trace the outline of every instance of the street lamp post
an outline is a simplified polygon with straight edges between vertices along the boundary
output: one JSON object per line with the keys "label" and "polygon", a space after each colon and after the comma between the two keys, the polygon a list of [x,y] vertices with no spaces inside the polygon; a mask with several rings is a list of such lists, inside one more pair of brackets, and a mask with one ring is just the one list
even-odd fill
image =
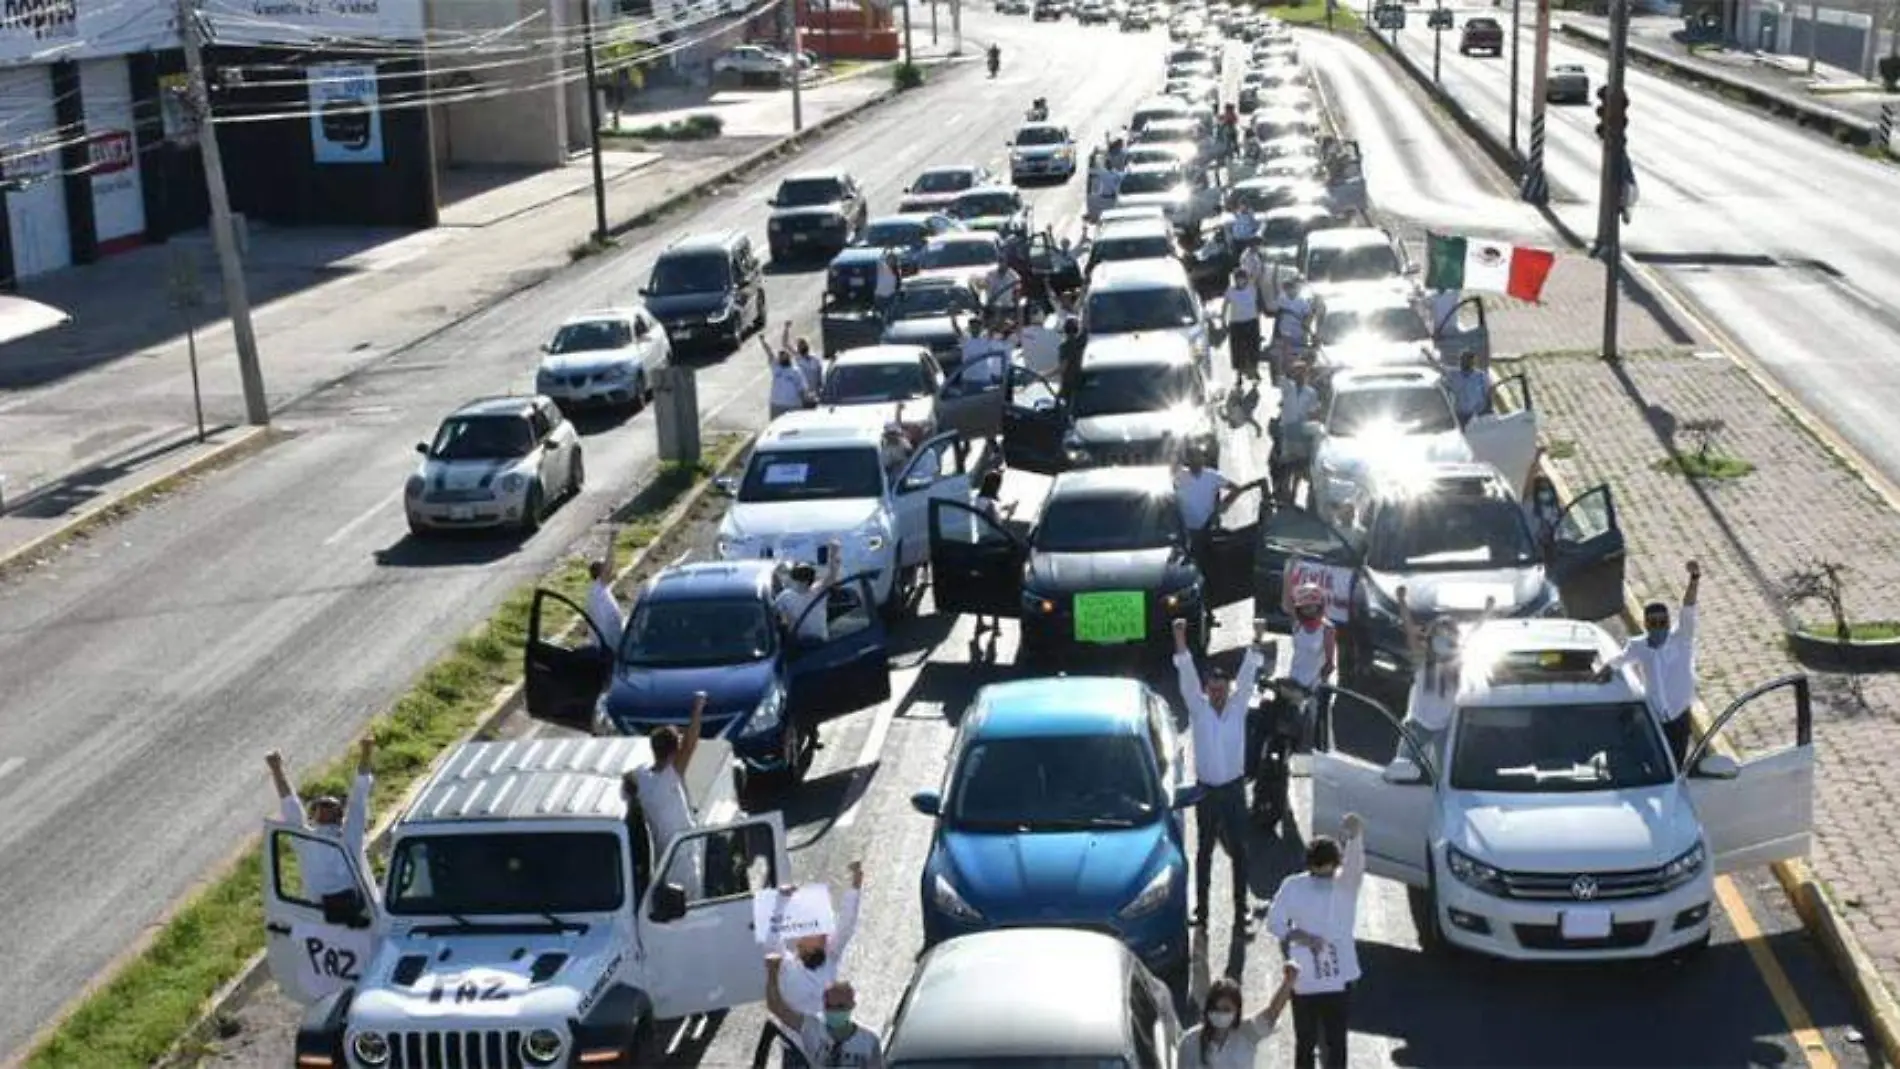
{"label": "street lamp post", "polygon": [[913,0],[899,0],[903,5],[904,21],[903,26],[904,42],[905,65],[914,67],[914,54],[912,42],[912,6]]}
{"label": "street lamp post", "polygon": [[1445,10],[1442,0],[1438,0],[1432,21],[1434,32],[1433,69],[1433,81],[1436,86],[1440,81],[1442,46],[1442,40],[1444,31],[1443,14]]}
{"label": "street lamp post", "polygon": [[580,0],[584,43],[583,60],[589,122],[592,176],[596,221],[594,237],[597,242],[606,242],[608,231],[601,136],[601,120],[597,78],[592,7],[595,0]]}

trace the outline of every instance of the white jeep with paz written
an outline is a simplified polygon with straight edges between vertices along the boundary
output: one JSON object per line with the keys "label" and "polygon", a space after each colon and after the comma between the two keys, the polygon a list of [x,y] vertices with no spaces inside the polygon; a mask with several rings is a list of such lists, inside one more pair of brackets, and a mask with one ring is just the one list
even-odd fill
{"label": "white jeep with paz written", "polygon": [[303,872],[348,853],[339,842],[288,824],[267,821],[265,901],[268,966],[280,989],[307,1008],[296,1039],[295,1064],[306,1069],[523,1069],[541,1066],[634,1066],[653,1022],[721,1010],[763,999],[765,979],[753,930],[754,894],[789,881],[790,870],[780,814],[748,815],[739,809],[731,747],[721,739],[703,739],[685,776],[685,788],[702,826],[665,844],[650,842],[643,815],[623,801],[622,776],[652,763],[645,738],[562,738],[464,744],[434,774],[394,827],[386,888],[377,895],[360,856],[344,858],[358,878],[356,910],[323,905],[302,881]]}

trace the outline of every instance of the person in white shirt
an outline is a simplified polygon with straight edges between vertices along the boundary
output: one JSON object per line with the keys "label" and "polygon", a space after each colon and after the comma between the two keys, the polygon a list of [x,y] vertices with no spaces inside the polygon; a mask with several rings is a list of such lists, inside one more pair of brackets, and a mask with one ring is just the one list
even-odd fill
{"label": "person in white shirt", "polygon": [[1490,409],[1491,404],[1489,379],[1485,372],[1476,366],[1476,352],[1466,351],[1460,355],[1460,368],[1446,375],[1446,384],[1453,398],[1456,414],[1461,426]]}
{"label": "person in white shirt", "polygon": [[[691,767],[701,736],[702,721],[709,695],[697,691],[685,731],[668,724],[649,735],[653,764],[627,773],[623,780],[623,797],[627,800],[629,817],[640,813],[650,844],[653,865],[661,864],[674,840],[693,831],[698,823],[682,778]],[[681,886],[689,903],[701,899],[704,885],[703,842],[696,839],[679,849],[660,881]],[[642,829],[629,828],[636,835]]]}
{"label": "person in white shirt", "polygon": [[1310,367],[1305,361],[1293,361],[1288,368],[1286,376],[1279,382],[1280,406],[1276,422],[1270,471],[1279,501],[1288,504],[1294,503],[1300,485],[1311,461],[1312,442],[1306,425],[1320,417],[1320,403],[1316,389],[1310,383]]}
{"label": "person in white shirt", "polygon": [[806,407],[814,407],[822,395],[826,372],[826,366],[811,350],[809,343],[805,338],[799,338],[795,343],[794,362],[804,380],[806,389],[804,401]]}
{"label": "person in white shirt", "polygon": [[1255,242],[1243,246],[1239,255],[1238,266],[1253,284],[1261,313],[1266,316],[1274,311],[1272,299],[1273,289],[1270,283],[1268,265],[1263,255],[1260,251],[1259,244]]}
{"label": "person in white shirt", "polygon": [[285,823],[342,847],[334,850],[301,838],[292,839],[306,895],[323,907],[326,923],[355,925],[363,919],[367,905],[360,889],[367,884],[372,896],[376,893],[365,853],[369,802],[373,787],[374,739],[366,737],[360,741],[356,776],[346,801],[327,795],[303,803],[291,784],[280,752],[272,751],[264,758],[280,803],[280,816]]}
{"label": "person in white shirt", "polygon": [[1201,1022],[1185,1032],[1178,1045],[1176,1065],[1182,1069],[1254,1069],[1260,1046],[1273,1031],[1291,996],[1299,968],[1289,960],[1282,966],[1282,981],[1267,1004],[1253,1017],[1242,1018],[1242,988],[1231,976],[1213,980],[1204,998]]}
{"label": "person in white shirt", "polygon": [[812,565],[800,562],[791,566],[788,585],[774,598],[774,606],[785,629],[800,645],[821,645],[828,641],[828,614],[823,606],[840,577],[842,562],[841,541],[834,539],[828,543],[826,570],[821,580]]}
{"label": "person in white shirt", "polygon": [[1642,678],[1648,707],[1660,722],[1678,767],[1686,761],[1691,739],[1690,710],[1694,703],[1697,685],[1695,658],[1698,595],[1701,572],[1699,562],[1691,560],[1685,566],[1688,579],[1679,616],[1672,628],[1668,605],[1651,601],[1644,609],[1643,633],[1628,640],[1624,650],[1603,666],[1600,673],[1606,681],[1615,670],[1633,664]]}
{"label": "person in white shirt", "polygon": [[1275,307],[1275,375],[1283,374],[1282,369],[1289,365],[1305,347],[1308,321],[1313,313],[1312,301],[1300,293],[1298,280],[1289,277],[1282,282],[1281,292]]}
{"label": "person in white shirt", "polygon": [[775,419],[784,414],[805,408],[812,395],[805,375],[796,364],[790,341],[790,322],[785,325],[779,348],[775,351],[762,337],[760,343],[766,354],[771,377],[768,404],[770,418]]}
{"label": "person in white shirt", "polygon": [[1231,217],[1228,226],[1230,238],[1238,245],[1250,249],[1257,239],[1259,231],[1259,223],[1250,206],[1243,201]]}
{"label": "person in white shirt", "polygon": [[901,424],[894,422],[888,422],[883,429],[880,447],[881,460],[888,476],[895,477],[912,456],[912,447]]}
{"label": "person in white shirt", "polygon": [[1187,621],[1173,620],[1174,663],[1182,699],[1189,713],[1196,777],[1205,794],[1196,807],[1197,836],[1195,870],[1196,896],[1192,924],[1198,928],[1206,924],[1211,883],[1213,852],[1217,841],[1228,855],[1233,883],[1235,937],[1245,939],[1250,933],[1247,881],[1248,806],[1245,777],[1248,709],[1264,659],[1265,621],[1255,620],[1253,640],[1231,685],[1223,673],[1211,667],[1204,685],[1188,644]]}
{"label": "person in white shirt", "polygon": [[[1455,619],[1443,614],[1422,626],[1414,615],[1407,587],[1399,586],[1394,594],[1414,671],[1404,721],[1407,730],[1435,764],[1440,760],[1455,708],[1462,677],[1461,636]],[[1489,618],[1496,610],[1496,598],[1487,598],[1482,618]],[[1413,758],[1402,741],[1395,756]]]}
{"label": "person in white shirt", "polygon": [[885,313],[901,288],[901,272],[896,249],[885,249],[879,259],[876,266],[874,295],[877,309],[881,313]]}
{"label": "person in white shirt", "polygon": [[882,1069],[885,1064],[880,1036],[854,1021],[856,1002],[853,986],[843,981],[835,981],[824,990],[821,1013],[803,1013],[789,1004],[781,991],[782,955],[774,953],[766,957],[766,1003],[769,1013],[797,1038],[801,1053],[812,1069],[839,1067]]}
{"label": "person in white shirt", "polygon": [[1250,276],[1243,270],[1238,269],[1233,272],[1232,283],[1225,295],[1223,312],[1228,328],[1228,345],[1231,363],[1237,383],[1244,380],[1258,381],[1261,338],[1260,309],[1257,288]]}
{"label": "person in white shirt", "polygon": [[626,620],[626,616],[611,588],[615,573],[618,530],[610,530],[603,556],[590,562],[588,566],[591,584],[586,604],[585,613],[605,651],[612,653],[619,649]]}
{"label": "person in white shirt", "polygon": [[1207,567],[1207,544],[1213,522],[1223,502],[1222,492],[1236,490],[1236,484],[1218,470],[1207,466],[1206,449],[1201,445],[1192,443],[1187,450],[1183,465],[1176,470],[1174,478],[1177,506],[1183,526],[1188,536],[1191,557],[1200,567]]}
{"label": "person in white shirt", "polygon": [[[849,885],[839,897],[834,933],[827,935],[806,936],[793,941],[783,948],[790,956],[781,972],[780,987],[783,1000],[792,1010],[814,1017],[823,1012],[825,991],[838,980],[842,961],[854,935],[858,918],[863,880],[862,862],[854,861],[848,865]],[[798,890],[794,885],[781,888],[781,894],[789,895]]]}
{"label": "person in white shirt", "polygon": [[1323,1047],[1325,1069],[1346,1069],[1348,1064],[1349,1010],[1352,991],[1361,974],[1354,935],[1359,894],[1365,872],[1364,821],[1356,814],[1348,814],[1342,819],[1341,842],[1325,836],[1314,837],[1305,850],[1306,871],[1286,877],[1274,897],[1267,918],[1268,931],[1282,942],[1285,955],[1299,967],[1291,998],[1294,1021],[1294,1066],[1298,1069],[1314,1069],[1317,1052]]}
{"label": "person in white shirt", "polygon": [[1020,280],[1017,273],[1007,262],[999,261],[984,277],[984,293],[986,309],[993,315],[1006,310],[1014,310],[1020,297]]}

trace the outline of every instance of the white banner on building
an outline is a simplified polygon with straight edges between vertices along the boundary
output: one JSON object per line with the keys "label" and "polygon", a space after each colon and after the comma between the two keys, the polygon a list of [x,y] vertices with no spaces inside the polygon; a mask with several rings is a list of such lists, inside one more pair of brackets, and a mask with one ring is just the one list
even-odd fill
{"label": "white banner on building", "polygon": [[172,4],[157,0],[0,0],[0,65],[117,55],[177,45]]}
{"label": "white banner on building", "polygon": [[306,68],[314,160],[317,164],[376,164],[385,162],[378,94],[377,70],[374,64],[337,63],[314,65]]}
{"label": "white banner on building", "polygon": [[103,252],[111,252],[141,241],[146,230],[139,155],[136,144],[130,74],[127,59],[117,58],[86,61],[79,68],[88,144],[88,168],[93,201],[96,238]]}
{"label": "white banner on building", "polygon": [[420,40],[424,35],[423,0],[208,0],[203,7],[217,43],[242,45],[263,44],[301,44],[315,38]]}

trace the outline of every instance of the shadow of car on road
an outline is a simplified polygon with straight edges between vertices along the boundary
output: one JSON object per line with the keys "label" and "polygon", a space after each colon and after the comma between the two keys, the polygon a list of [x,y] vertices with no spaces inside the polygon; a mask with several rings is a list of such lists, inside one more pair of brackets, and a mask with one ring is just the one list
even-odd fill
{"label": "shadow of car on road", "polygon": [[431,568],[488,565],[521,551],[527,538],[518,532],[500,531],[444,531],[422,536],[410,533],[388,548],[375,551],[373,557],[378,567],[397,568]]}

